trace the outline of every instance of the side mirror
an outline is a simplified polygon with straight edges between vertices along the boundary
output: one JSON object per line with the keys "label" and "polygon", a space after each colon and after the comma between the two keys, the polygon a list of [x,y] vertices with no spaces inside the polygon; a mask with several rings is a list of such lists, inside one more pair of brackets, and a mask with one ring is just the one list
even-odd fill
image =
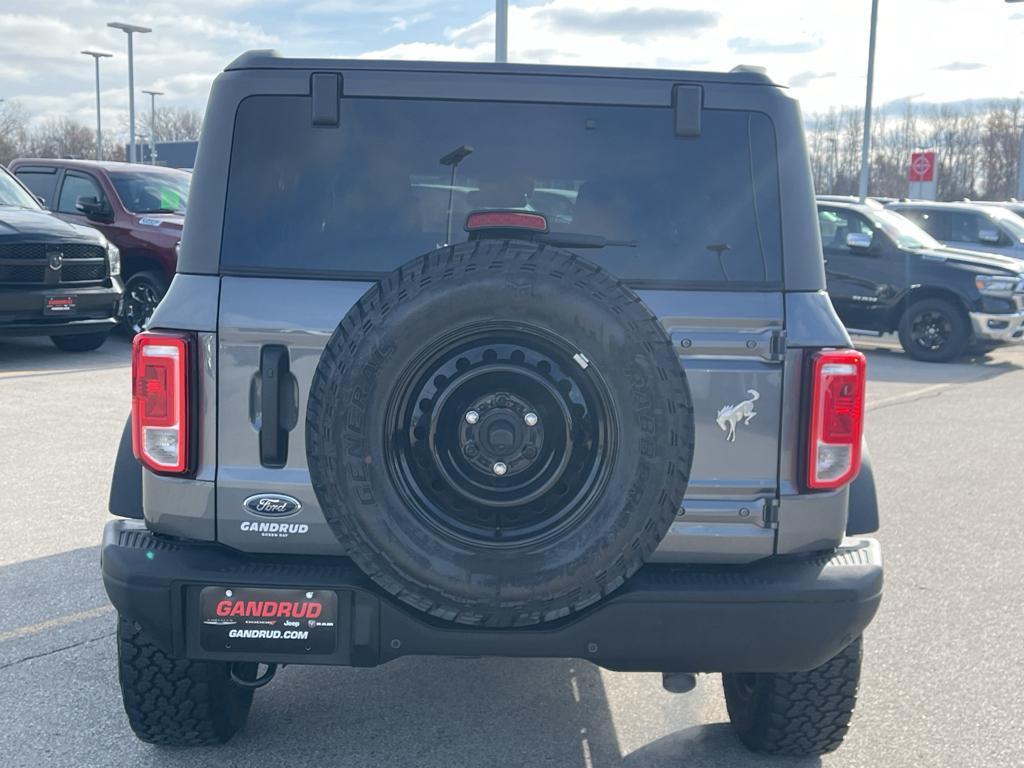
{"label": "side mirror", "polygon": [[99,200],[94,196],[81,196],[76,199],[75,206],[77,210],[85,215],[88,219],[96,221],[108,221],[112,218],[111,211],[107,205]]}
{"label": "side mirror", "polygon": [[1001,240],[1000,234],[998,230],[993,228],[986,228],[982,229],[979,229],[977,237],[978,242],[988,244],[999,244]]}
{"label": "side mirror", "polygon": [[870,248],[873,240],[872,236],[861,232],[852,232],[847,234],[846,239],[847,246],[853,249],[862,250],[866,250]]}
{"label": "side mirror", "polygon": [[37,201],[43,208],[47,208],[46,198],[42,196],[38,195],[33,195]]}

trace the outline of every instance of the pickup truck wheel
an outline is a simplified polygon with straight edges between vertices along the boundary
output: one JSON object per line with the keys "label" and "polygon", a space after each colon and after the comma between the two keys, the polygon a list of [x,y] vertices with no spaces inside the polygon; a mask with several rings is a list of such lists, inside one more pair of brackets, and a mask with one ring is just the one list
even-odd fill
{"label": "pickup truck wheel", "polygon": [[693,409],[684,370],[664,328],[636,294],[600,267],[564,249],[523,241],[480,240],[440,249],[406,264],[367,292],[347,314],[325,347],[311,385],[307,415],[307,456],[313,486],[332,531],[355,563],[382,588],[413,607],[442,620],[477,626],[506,627],[550,622],[591,605],[621,586],[656,548],[679,511],[689,475],[694,445]]}
{"label": "pickup truck wheel", "polygon": [[[119,675],[124,707],[131,727],[139,739],[149,743],[167,746],[195,746],[220,744],[229,740],[246,722],[254,691],[234,684],[231,680],[228,664],[172,658],[150,641],[135,622],[119,615],[117,632]],[[245,672],[256,673],[254,668]]]}
{"label": "pickup truck wheel", "polygon": [[50,336],[52,343],[59,349],[63,351],[76,352],[92,351],[97,349],[105,343],[110,331],[102,331],[102,332],[68,335]]}
{"label": "pickup truck wheel", "polygon": [[898,333],[902,348],[914,359],[931,362],[947,362],[963,355],[967,349],[971,335],[967,318],[962,310],[951,302],[944,299],[932,298],[913,303],[905,311],[899,323]]}
{"label": "pickup truck wheel", "polygon": [[844,650],[820,666],[806,672],[784,673],[726,673],[722,675],[727,708],[733,726],[743,743],[755,753],[800,756],[817,756],[833,751],[840,746],[848,729],[856,698],[860,675],[863,641],[858,637]]}
{"label": "pickup truck wheel", "polygon": [[123,328],[133,337],[145,329],[154,311],[166,292],[168,285],[163,275],[153,270],[135,273],[126,283],[122,305],[121,323]]}

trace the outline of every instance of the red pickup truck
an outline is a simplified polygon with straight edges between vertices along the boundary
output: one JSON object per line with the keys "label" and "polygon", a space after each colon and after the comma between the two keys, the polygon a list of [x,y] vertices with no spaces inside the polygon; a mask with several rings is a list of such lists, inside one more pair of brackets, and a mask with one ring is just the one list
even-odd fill
{"label": "red pickup truck", "polygon": [[191,173],[163,167],[117,162],[29,158],[13,160],[8,168],[48,209],[61,218],[76,224],[87,224],[101,231],[120,250],[125,288],[121,322],[132,335],[143,330],[174,274],[191,179]]}

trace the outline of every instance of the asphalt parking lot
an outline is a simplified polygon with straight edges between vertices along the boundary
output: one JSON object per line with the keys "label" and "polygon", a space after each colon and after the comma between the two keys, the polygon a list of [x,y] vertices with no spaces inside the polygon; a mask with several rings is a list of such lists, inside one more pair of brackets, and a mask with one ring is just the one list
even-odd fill
{"label": "asphalt parking lot", "polygon": [[[669,767],[820,764],[755,758],[741,747],[729,728],[717,674],[702,677],[694,693],[676,696],[662,691],[659,675],[605,672],[577,660],[405,660],[374,670],[289,667],[256,696],[248,726],[224,748],[193,750],[156,749],[134,740],[121,711],[115,664],[114,617],[100,585],[97,544],[105,521],[109,474],[129,401],[128,343],[117,337],[95,354],[59,354],[47,341],[0,341],[0,753],[3,766],[183,766],[222,765],[445,766],[590,766]],[[1024,654],[1021,650],[1024,633],[1024,534],[1018,521],[1024,399],[1024,348],[1002,349],[984,358],[947,365],[914,363],[888,342],[867,343],[870,382],[868,432],[883,509],[882,541],[887,563],[887,590],[880,614],[867,633],[865,669],[853,730],[842,750],[820,761],[825,766],[1019,766],[1024,764]]]}

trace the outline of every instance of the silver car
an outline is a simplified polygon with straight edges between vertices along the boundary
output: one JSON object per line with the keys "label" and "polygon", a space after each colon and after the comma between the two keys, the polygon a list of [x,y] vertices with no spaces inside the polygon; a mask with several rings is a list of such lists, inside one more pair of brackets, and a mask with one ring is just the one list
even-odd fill
{"label": "silver car", "polygon": [[1007,209],[997,206],[965,202],[959,203],[944,203],[927,201],[901,202],[890,203],[887,208],[896,211],[920,226],[936,239],[949,247],[1000,254],[1024,260],[1024,219]]}

